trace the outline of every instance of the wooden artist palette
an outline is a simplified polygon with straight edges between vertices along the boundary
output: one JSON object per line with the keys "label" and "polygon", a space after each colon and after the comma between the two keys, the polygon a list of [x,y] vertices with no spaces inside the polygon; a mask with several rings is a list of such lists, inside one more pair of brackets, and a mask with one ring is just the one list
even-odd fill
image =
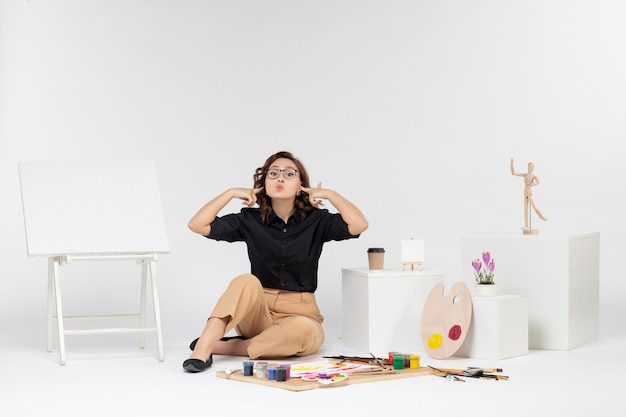
{"label": "wooden artist palette", "polygon": [[435,371],[427,367],[423,367],[416,369],[407,368],[396,371],[392,370],[377,372],[355,373],[346,373],[350,376],[334,383],[326,384],[316,381],[306,381],[299,377],[294,377],[281,382],[264,378],[259,378],[255,376],[244,376],[241,372],[237,372],[229,374],[223,371],[216,371],[216,377],[237,381],[250,383],[293,391],[304,391],[318,388],[333,387],[340,387],[348,385],[363,383],[385,381],[404,378],[434,375]]}
{"label": "wooden artist palette", "polygon": [[472,315],[472,301],[470,291],[464,283],[457,281],[452,286],[448,294],[444,296],[444,284],[436,284],[427,297],[423,308],[421,324],[421,338],[424,347],[429,356],[435,359],[443,359],[454,355],[463,343],[469,329]]}

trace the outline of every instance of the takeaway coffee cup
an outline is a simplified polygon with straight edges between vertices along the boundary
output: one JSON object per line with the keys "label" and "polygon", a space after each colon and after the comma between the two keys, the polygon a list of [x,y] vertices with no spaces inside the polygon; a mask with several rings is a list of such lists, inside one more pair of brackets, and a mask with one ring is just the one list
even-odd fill
{"label": "takeaway coffee cup", "polygon": [[369,269],[372,271],[379,271],[383,270],[384,259],[384,255],[385,251],[384,248],[369,248],[367,251],[368,255]]}

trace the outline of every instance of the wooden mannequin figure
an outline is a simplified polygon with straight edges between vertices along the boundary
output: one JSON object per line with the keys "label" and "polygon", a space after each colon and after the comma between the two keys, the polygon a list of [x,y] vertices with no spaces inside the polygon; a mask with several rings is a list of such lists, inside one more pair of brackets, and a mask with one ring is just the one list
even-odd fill
{"label": "wooden mannequin figure", "polygon": [[524,226],[522,229],[524,234],[537,234],[537,230],[531,229],[530,224],[530,217],[529,206],[532,206],[538,217],[542,220],[547,220],[538,209],[533,199],[532,187],[540,184],[539,178],[533,174],[534,167],[534,163],[530,162],[528,164],[528,173],[516,173],[514,167],[514,159],[511,157],[510,166],[512,175],[523,177],[525,185],[524,194]]}

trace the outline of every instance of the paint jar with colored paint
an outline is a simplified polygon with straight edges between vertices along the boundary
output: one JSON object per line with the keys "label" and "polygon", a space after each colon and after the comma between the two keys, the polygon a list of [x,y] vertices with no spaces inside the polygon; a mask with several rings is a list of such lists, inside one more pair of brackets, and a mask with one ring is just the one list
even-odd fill
{"label": "paint jar with colored paint", "polygon": [[388,365],[393,365],[394,359],[394,355],[398,354],[401,352],[391,351],[389,352],[388,353]]}
{"label": "paint jar with colored paint", "polygon": [[243,375],[246,376],[252,376],[254,373],[254,362],[252,361],[244,361],[243,364]]}
{"label": "paint jar with colored paint", "polygon": [[287,380],[288,379],[287,374],[287,369],[283,366],[281,365],[276,368],[276,381],[279,382],[283,382]]}
{"label": "paint jar with colored paint", "polygon": [[404,368],[409,368],[410,366],[410,354],[404,354]]}
{"label": "paint jar with colored paint", "polygon": [[420,355],[416,354],[410,354],[410,368],[413,369],[419,369],[420,367],[420,359],[421,359]]}
{"label": "paint jar with colored paint", "polygon": [[400,370],[404,368],[404,355],[400,353],[397,353],[393,355],[393,366],[394,370]]}
{"label": "paint jar with colored paint", "polygon": [[268,380],[276,380],[276,374],[277,366],[273,365],[269,365],[267,368],[267,376]]}
{"label": "paint jar with colored paint", "polygon": [[267,378],[267,369],[268,363],[266,362],[257,362],[256,365],[256,376],[259,378]]}
{"label": "paint jar with colored paint", "polygon": [[289,364],[279,364],[279,367],[285,368],[285,377],[287,380],[290,379],[290,373],[291,365]]}

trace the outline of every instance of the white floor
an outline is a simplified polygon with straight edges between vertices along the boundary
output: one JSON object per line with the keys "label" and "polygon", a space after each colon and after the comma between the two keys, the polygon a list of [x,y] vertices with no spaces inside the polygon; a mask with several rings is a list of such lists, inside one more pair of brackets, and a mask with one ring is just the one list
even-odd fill
{"label": "white floor", "polygon": [[[130,347],[125,343],[92,345],[83,338],[80,344],[67,338],[67,364],[60,367],[58,351],[46,352],[44,345],[25,349],[3,349],[0,361],[0,415],[5,416],[106,416],[154,415],[175,416],[209,416],[226,413],[271,416],[289,413],[300,416],[368,415],[451,415],[455,412],[465,416],[626,416],[626,359],[626,337],[601,339],[569,351],[530,351],[528,355],[497,361],[488,361],[455,357],[444,360],[434,360],[422,355],[422,366],[453,367],[481,366],[502,368],[510,381],[492,381],[469,379],[464,383],[428,376],[372,383],[365,383],[297,392],[219,378],[214,374],[229,367],[240,367],[243,358],[216,356],[214,366],[204,373],[190,374],[183,372],[181,365],[189,352],[185,341],[179,346],[165,346],[165,362],[158,362],[154,348],[141,350]],[[302,360],[321,359],[322,355],[358,354],[342,347],[341,342],[337,339],[324,345],[319,354]]]}

